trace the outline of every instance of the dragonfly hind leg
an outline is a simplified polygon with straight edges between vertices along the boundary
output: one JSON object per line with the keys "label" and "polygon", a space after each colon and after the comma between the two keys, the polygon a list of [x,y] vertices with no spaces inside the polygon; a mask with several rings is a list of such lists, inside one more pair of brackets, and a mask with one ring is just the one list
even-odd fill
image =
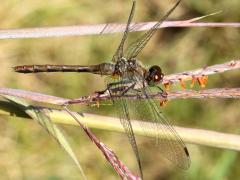
{"label": "dragonfly hind leg", "polygon": [[134,88],[136,84],[137,83],[133,83],[129,86],[125,88],[127,89],[124,89],[121,93],[122,97],[123,96],[131,90],[134,90]]}
{"label": "dragonfly hind leg", "polygon": [[109,87],[107,86],[108,87],[104,90],[100,91],[95,91],[95,94],[96,92],[98,96],[97,97],[99,97],[101,95],[105,94],[107,91],[109,95],[111,100],[112,104],[114,104],[114,100],[113,99],[112,94]]}
{"label": "dragonfly hind leg", "polygon": [[115,92],[113,92],[117,90],[115,89],[119,89],[115,87],[114,89],[113,87],[118,85],[123,83],[121,82],[113,82],[115,83],[111,83],[107,84],[107,88],[101,91],[96,91],[96,92],[98,95],[99,96],[104,94],[108,92],[109,95],[112,102],[112,104],[114,104],[114,100],[113,95]]}
{"label": "dragonfly hind leg", "polygon": [[123,96],[131,90],[137,90],[135,89],[134,88],[136,84],[134,81],[134,83],[130,83],[130,84],[129,86],[129,82],[125,81],[120,81],[118,82],[110,83],[108,84],[106,89],[102,91],[97,91],[96,93],[100,94],[98,95],[106,94],[104,93],[108,92],[111,99],[114,104],[114,96]]}
{"label": "dragonfly hind leg", "polygon": [[[115,95],[119,96],[123,96],[135,87],[136,83],[133,83],[128,86],[126,86],[126,82],[123,82],[119,81],[121,82],[112,83],[108,84],[107,88],[107,92],[108,91],[112,101],[114,104],[114,100],[113,96]],[[120,86],[118,87],[113,87],[117,85],[118,85]]]}

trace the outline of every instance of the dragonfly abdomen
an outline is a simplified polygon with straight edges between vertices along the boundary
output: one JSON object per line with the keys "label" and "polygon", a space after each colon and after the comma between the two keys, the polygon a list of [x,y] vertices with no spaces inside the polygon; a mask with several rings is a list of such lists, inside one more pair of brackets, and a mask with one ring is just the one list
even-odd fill
{"label": "dragonfly abdomen", "polygon": [[113,74],[114,70],[114,65],[109,63],[102,63],[102,64],[86,66],[74,65],[47,65],[49,64],[43,65],[27,65],[17,66],[13,67],[14,71],[20,73],[31,73],[50,72],[87,72],[97,74],[105,75],[109,75]]}

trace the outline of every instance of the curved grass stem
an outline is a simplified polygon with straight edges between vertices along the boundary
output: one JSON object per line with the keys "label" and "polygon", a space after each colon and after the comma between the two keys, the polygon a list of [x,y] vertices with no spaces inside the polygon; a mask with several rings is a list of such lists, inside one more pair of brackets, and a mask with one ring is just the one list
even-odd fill
{"label": "curved grass stem", "polygon": [[[224,133],[213,131],[201,129],[186,128],[173,126],[181,137],[184,142],[198,145],[202,145],[212,147],[240,151],[240,135]],[[88,127],[98,129],[110,131],[121,132],[125,132],[118,118],[97,115],[84,113],[83,116],[76,112],[72,112],[73,115],[78,118],[79,121]],[[66,111],[49,109],[45,108],[45,111],[48,111],[48,114],[54,123],[69,125],[78,125],[78,123],[65,112]],[[145,134],[136,119],[131,122],[134,130],[137,136],[138,135],[144,136]],[[9,105],[9,109],[1,110],[0,113],[1,116],[6,116],[11,117],[12,115],[11,109]],[[26,118],[28,117],[23,115],[22,118]],[[148,136],[151,136],[150,132]]]}

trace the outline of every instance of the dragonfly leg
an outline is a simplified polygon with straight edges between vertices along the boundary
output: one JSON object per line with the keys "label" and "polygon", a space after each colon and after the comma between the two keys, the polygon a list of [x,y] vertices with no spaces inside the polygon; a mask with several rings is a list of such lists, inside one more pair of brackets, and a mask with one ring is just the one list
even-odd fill
{"label": "dragonfly leg", "polygon": [[94,93],[97,93],[98,97],[101,95],[106,93],[107,92],[108,92],[111,100],[114,105],[114,103],[112,95],[110,88],[110,86],[107,86],[107,88],[101,91],[97,91]]}
{"label": "dragonfly leg", "polygon": [[107,92],[108,92],[112,102],[114,104],[113,94],[118,91],[119,91],[119,88],[114,88],[114,86],[116,86],[120,84],[123,84],[121,81],[120,82],[116,82],[107,84],[107,88],[101,91],[96,91],[96,92],[98,95],[99,96],[106,93]]}
{"label": "dragonfly leg", "polygon": [[159,86],[154,86],[159,89],[161,93],[166,92]]}
{"label": "dragonfly leg", "polygon": [[107,88],[101,91],[96,91],[96,93],[100,95],[104,94],[108,91],[111,97],[111,92],[110,92],[113,86],[115,86],[119,84],[123,84],[120,82],[113,82],[115,83],[111,83],[107,84]]}
{"label": "dragonfly leg", "polygon": [[160,91],[161,95],[162,93],[163,98],[166,98],[168,94],[167,93],[167,92],[163,90],[160,86],[156,86]]}
{"label": "dragonfly leg", "polygon": [[109,93],[112,104],[114,104],[114,100],[112,96],[111,89],[110,91],[111,86],[114,86],[110,84],[108,84],[107,87],[107,89],[106,89]]}
{"label": "dragonfly leg", "polygon": [[135,89],[134,88],[136,84],[137,83],[132,83],[132,84],[122,91],[121,95],[125,95],[128,91],[129,93],[129,90]]}
{"label": "dragonfly leg", "polygon": [[96,94],[97,92],[99,96],[102,94],[106,94],[104,93],[108,92],[112,102],[113,102],[114,105],[114,94],[117,94],[121,96],[125,95],[129,90],[135,90],[134,88],[136,84],[137,83],[132,83],[128,81],[118,81],[120,82],[116,82],[107,84],[107,88],[105,90],[101,91],[96,91]]}
{"label": "dragonfly leg", "polygon": [[[117,91],[120,91],[121,94],[120,95],[122,96],[126,94],[129,90],[134,89],[134,87],[136,84],[137,83],[132,83],[132,84],[128,86],[123,86],[128,83],[130,82],[127,81],[119,81],[121,82],[112,83],[108,84],[107,89],[109,92],[112,102],[114,103],[114,98],[111,97],[113,97],[111,91],[114,93],[114,90],[116,94]],[[123,85],[112,89],[110,88],[117,85],[118,85],[118,84]]]}

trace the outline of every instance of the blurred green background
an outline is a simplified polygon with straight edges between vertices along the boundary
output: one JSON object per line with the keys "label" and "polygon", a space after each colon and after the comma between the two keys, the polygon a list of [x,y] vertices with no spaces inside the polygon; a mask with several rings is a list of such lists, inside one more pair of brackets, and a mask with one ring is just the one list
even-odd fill
{"label": "blurred green background", "polygon": [[[121,34],[111,35],[49,38],[17,40],[0,40],[1,83],[1,87],[15,88],[34,91],[69,98],[74,98],[104,89],[104,79],[97,75],[70,73],[30,74],[26,75],[14,73],[11,68],[15,65],[32,64],[94,64],[110,60],[121,38]],[[79,179],[78,169],[67,155],[58,145],[39,125],[32,121],[20,121],[16,119],[8,120],[0,116],[0,179]],[[156,64],[161,66],[165,74],[175,73],[224,62],[240,58],[239,37],[240,30],[236,28],[169,28],[159,30],[138,58],[146,65]],[[86,24],[93,24],[109,22],[126,22],[131,6],[131,0],[118,1],[76,0],[51,0],[47,1],[15,0],[2,0],[0,8],[0,29],[33,27],[60,26]],[[153,145],[149,144],[147,138],[137,137],[142,157],[145,179],[236,179],[240,176],[239,165],[240,155],[236,152],[194,145],[188,145],[192,162],[190,169],[186,171],[180,170],[162,158]],[[217,99],[195,100],[186,99],[170,102],[163,110],[165,115],[176,125],[186,127],[207,129],[230,133],[239,133],[240,116],[238,100],[222,100]],[[67,126],[61,126],[68,138],[89,179],[118,179],[116,174],[96,147],[92,144],[79,127]],[[208,18],[203,21],[222,22],[240,22],[240,0],[205,0],[201,1],[193,0],[184,0],[174,12],[169,19],[176,20],[188,19],[222,10],[222,13]],[[98,130],[93,130],[100,139],[114,150],[118,155],[133,171],[137,173],[137,165],[129,144],[125,135],[113,132],[106,132]],[[174,4],[174,0],[138,0],[134,21],[140,22],[157,20]],[[210,77],[207,88],[220,87],[240,87],[239,69]],[[83,108],[89,112],[106,115],[110,114],[107,107],[100,110],[96,108],[92,109]],[[137,37],[141,33],[131,33],[131,38]],[[76,106],[74,110],[83,111],[82,107]],[[180,85],[175,88],[180,89]]]}

